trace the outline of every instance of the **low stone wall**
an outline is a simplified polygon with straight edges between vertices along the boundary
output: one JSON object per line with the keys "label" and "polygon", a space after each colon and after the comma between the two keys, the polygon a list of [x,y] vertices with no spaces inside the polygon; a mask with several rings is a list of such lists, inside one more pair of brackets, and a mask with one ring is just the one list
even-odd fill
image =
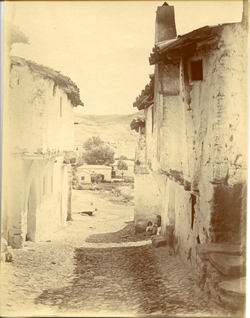
{"label": "low stone wall", "polygon": [[206,292],[208,296],[225,305],[233,310],[244,310],[245,306],[246,288],[246,276],[245,257],[242,256],[243,252],[240,245],[232,244],[217,244],[212,243],[208,244],[198,244],[196,247],[196,258],[197,282],[200,288]]}

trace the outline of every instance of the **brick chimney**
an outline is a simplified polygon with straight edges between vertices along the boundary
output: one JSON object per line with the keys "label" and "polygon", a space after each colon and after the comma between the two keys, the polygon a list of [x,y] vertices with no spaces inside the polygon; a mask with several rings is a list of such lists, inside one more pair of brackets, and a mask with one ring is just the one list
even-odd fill
{"label": "brick chimney", "polygon": [[169,6],[166,2],[163,5],[157,8],[156,16],[155,37],[155,43],[176,38],[177,35],[175,23],[174,6]]}

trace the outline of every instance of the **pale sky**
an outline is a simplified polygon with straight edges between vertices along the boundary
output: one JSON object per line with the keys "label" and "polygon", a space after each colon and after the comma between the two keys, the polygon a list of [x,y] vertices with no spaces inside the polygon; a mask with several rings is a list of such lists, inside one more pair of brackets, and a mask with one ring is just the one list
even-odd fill
{"label": "pale sky", "polygon": [[[149,81],[149,74],[154,73],[154,67],[149,65],[148,59],[154,45],[155,19],[155,14],[157,7],[162,5],[165,1],[99,1],[69,1],[47,2],[22,1],[18,2],[5,2],[5,17],[10,20],[22,30],[29,39],[30,45],[14,44],[10,55],[19,56],[54,69],[69,77],[79,87],[81,99],[85,106],[76,110],[86,114],[102,115],[109,114],[130,114],[138,110],[132,105],[138,95]],[[239,0],[235,1],[224,1],[167,1],[169,5],[173,5],[175,9],[176,26],[178,35],[183,34],[203,26],[232,22],[241,22],[243,2]]]}

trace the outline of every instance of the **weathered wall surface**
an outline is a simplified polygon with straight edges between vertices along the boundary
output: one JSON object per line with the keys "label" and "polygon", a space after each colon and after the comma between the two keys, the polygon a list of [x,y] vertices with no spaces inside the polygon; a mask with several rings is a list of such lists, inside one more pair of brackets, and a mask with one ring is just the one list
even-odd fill
{"label": "weathered wall surface", "polygon": [[159,191],[159,188],[152,174],[146,166],[146,136],[144,127],[140,129],[136,153],[135,164],[134,172],[135,171],[134,179],[135,195],[134,199],[135,205],[134,211],[135,231],[137,232],[141,232],[145,231],[146,227],[148,221],[156,222],[157,219],[156,216],[161,214],[163,203],[162,195]]}
{"label": "weathered wall surface", "polygon": [[[91,183],[91,174],[88,173],[88,172],[81,170],[77,172],[76,171],[76,175],[78,179],[79,184],[80,183]],[[84,177],[84,180],[80,179],[83,177]]]}
{"label": "weathered wall surface", "polygon": [[[202,46],[192,54],[184,55],[183,59],[173,64],[164,65],[161,61],[155,68],[155,105],[145,110],[146,120],[146,165],[156,173],[168,176],[166,186],[155,179],[160,193],[164,193],[162,215],[164,236],[168,236],[172,232],[175,247],[187,261],[194,262],[195,257],[194,247],[196,243],[219,242],[229,242],[238,243],[242,242],[242,234],[245,230],[244,217],[246,212],[241,208],[245,206],[247,147],[247,62],[245,42],[246,38],[246,32],[242,24],[234,24],[221,27],[218,40]],[[203,79],[195,81],[191,79],[190,62],[202,59]]]}
{"label": "weathered wall surface", "polygon": [[43,78],[39,73],[34,73],[26,66],[20,66],[12,65],[10,77],[9,102],[11,107],[9,115],[12,122],[18,123],[18,125],[13,125],[10,141],[12,149],[18,148],[32,153],[58,152],[68,150],[74,150],[73,108],[65,92],[56,86],[52,80]]}
{"label": "weathered wall surface", "polygon": [[66,226],[67,212],[68,184],[68,165],[62,165],[63,157],[57,157],[49,160],[24,160],[16,158],[12,160],[13,168],[9,177],[9,186],[11,190],[9,194],[8,208],[4,211],[8,218],[8,230],[7,234],[9,244],[16,248],[21,247],[26,240],[37,241],[45,240],[54,232]]}
{"label": "weathered wall surface", "polygon": [[[191,183],[194,190],[199,190],[199,197],[196,216],[198,221],[205,230],[208,241],[216,242],[231,241],[235,243],[241,241],[241,219],[242,189],[246,180],[247,123],[246,90],[245,84],[247,81],[245,72],[247,59],[243,57],[246,52],[244,48],[244,31],[239,23],[238,25],[225,26],[222,30],[221,37],[217,46],[218,50],[208,49],[198,52],[197,56],[191,58],[202,58],[204,79],[198,82],[193,83],[191,87],[185,80],[185,89],[190,92],[189,107],[186,114],[187,128],[187,133],[189,137],[188,148]],[[210,214],[209,218],[206,213]]]}
{"label": "weathered wall surface", "polygon": [[149,173],[145,172],[146,173],[135,174],[134,183],[135,189],[136,189],[134,201],[135,201],[134,215],[135,227],[135,232],[144,232],[148,221],[152,221],[154,224],[157,220],[156,216],[161,214],[163,201],[162,203],[162,197],[155,182],[153,178]]}
{"label": "weathered wall surface", "polygon": [[5,139],[6,149],[4,161],[4,179],[5,189],[3,197],[4,219],[3,235],[11,246],[17,248],[22,247],[26,240],[39,241],[47,239],[52,233],[66,226],[66,221],[71,214],[71,166],[64,163],[64,152],[72,150],[74,146],[73,141],[73,107],[64,91],[57,87],[51,79],[42,77],[39,73],[32,72],[26,65],[12,65],[10,73],[10,86],[7,91],[5,101],[7,110],[4,115],[10,126],[5,129]]}

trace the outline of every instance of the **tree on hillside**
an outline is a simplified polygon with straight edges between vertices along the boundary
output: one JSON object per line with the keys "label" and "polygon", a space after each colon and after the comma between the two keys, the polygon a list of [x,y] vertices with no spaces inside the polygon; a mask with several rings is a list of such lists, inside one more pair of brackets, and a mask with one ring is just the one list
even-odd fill
{"label": "tree on hillside", "polygon": [[114,163],[114,156],[115,152],[107,145],[105,145],[104,141],[98,136],[94,136],[90,138],[83,144],[84,151],[83,156],[84,161],[88,164],[92,164],[107,165]]}
{"label": "tree on hillside", "polygon": [[102,140],[101,140],[100,136],[94,136],[90,138],[85,142],[84,141],[83,148],[87,151],[94,149],[92,148],[98,147],[102,145],[104,145],[104,141]]}

